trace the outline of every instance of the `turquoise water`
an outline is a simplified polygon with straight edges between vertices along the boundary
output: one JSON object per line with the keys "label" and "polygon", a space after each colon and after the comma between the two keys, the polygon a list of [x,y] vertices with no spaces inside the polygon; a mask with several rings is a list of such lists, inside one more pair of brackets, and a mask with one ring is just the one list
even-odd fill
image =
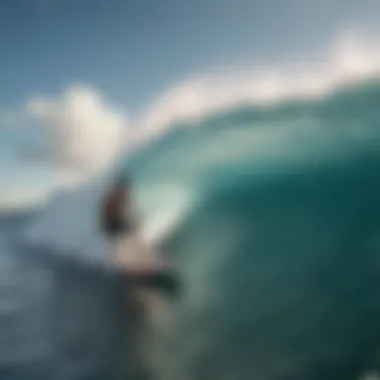
{"label": "turquoise water", "polygon": [[[210,116],[197,123],[180,125],[124,163],[135,179],[135,195],[144,220],[146,236],[150,243],[171,257],[183,277],[186,291],[181,302],[168,309],[159,337],[152,345],[152,353],[158,361],[157,378],[171,380],[252,380],[359,380],[365,373],[380,370],[380,205],[379,198],[380,85],[373,81],[357,86],[347,87],[322,99],[296,100],[265,107],[246,106]],[[27,217],[1,218],[0,223],[1,264],[0,339],[7,342],[0,350],[0,379],[119,379],[124,356],[125,326],[122,303],[125,289],[101,259],[94,265],[93,257],[110,254],[102,245],[96,223],[97,207],[106,186],[104,180],[59,197],[46,207]]]}
{"label": "turquoise water", "polygon": [[[167,376],[179,379],[185,374],[191,379],[359,379],[365,372],[377,369],[380,344],[380,203],[379,146],[380,109],[377,103],[380,98],[380,87],[377,81],[341,90],[327,98],[284,104],[265,108],[247,107],[211,117],[199,124],[187,125],[170,134],[129,164],[138,179],[140,201],[148,219],[163,214],[146,204],[163,205],[169,220],[165,233],[159,240],[164,250],[174,256],[187,282],[188,292],[175,320],[173,362],[166,366]],[[172,215],[168,210],[171,196],[175,200]]]}

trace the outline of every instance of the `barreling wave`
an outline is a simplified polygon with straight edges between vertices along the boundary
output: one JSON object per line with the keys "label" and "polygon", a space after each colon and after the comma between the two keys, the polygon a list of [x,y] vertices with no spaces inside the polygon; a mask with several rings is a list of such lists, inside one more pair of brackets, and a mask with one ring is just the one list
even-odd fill
{"label": "barreling wave", "polygon": [[196,200],[161,240],[163,249],[175,256],[186,283],[187,293],[183,305],[176,312],[172,333],[174,345],[162,367],[167,379],[313,379],[359,379],[362,374],[379,368],[380,331],[376,322],[380,315],[380,308],[376,300],[380,287],[378,266],[380,213],[379,134],[380,115],[377,104],[380,94],[379,80],[373,79],[340,88],[327,96],[316,99],[292,100],[269,106],[239,107],[227,112],[216,114],[192,124],[177,127],[131,162],[141,187],[159,186],[169,182],[189,191]]}
{"label": "barreling wave", "polygon": [[[335,87],[316,96],[287,96],[276,97],[274,102],[252,102],[253,96],[225,97],[199,108],[191,99],[209,101],[203,85],[196,88],[186,103],[195,105],[176,118],[167,104],[146,124],[155,126],[157,132],[167,132],[127,161],[136,182],[136,198],[143,215],[147,239],[175,258],[186,285],[186,293],[183,302],[172,316],[172,335],[159,341],[157,351],[163,354],[161,368],[167,379],[207,379],[318,380],[357,379],[365,370],[377,370],[380,334],[377,322],[380,316],[377,298],[380,288],[378,269],[380,210],[378,198],[380,188],[379,163],[380,86],[376,76],[363,81],[337,81]],[[70,194],[64,194],[54,201],[23,229],[21,239],[62,253],[88,256],[107,255],[95,223],[99,201],[108,184],[104,178]]]}

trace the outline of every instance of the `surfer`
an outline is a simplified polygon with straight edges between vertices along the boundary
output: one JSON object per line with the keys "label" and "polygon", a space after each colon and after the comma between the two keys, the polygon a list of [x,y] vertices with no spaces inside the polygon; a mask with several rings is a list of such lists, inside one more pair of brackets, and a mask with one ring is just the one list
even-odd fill
{"label": "surfer", "polygon": [[133,362],[133,371],[137,373],[143,372],[149,368],[145,358],[145,351],[144,347],[146,334],[150,323],[149,318],[156,301],[154,296],[157,291],[172,297],[178,290],[178,279],[173,271],[157,265],[157,257],[152,256],[140,232],[139,220],[132,200],[131,179],[125,176],[117,179],[101,205],[101,223],[103,232],[111,244],[111,249],[115,254],[118,265],[122,268],[126,278],[126,306],[128,310],[128,324],[131,328],[133,333],[131,338]]}
{"label": "surfer", "polygon": [[129,177],[124,176],[117,179],[110,190],[106,195],[101,206],[101,224],[102,230],[109,242],[118,266],[122,268],[126,276],[126,283],[125,305],[128,317],[128,329],[132,334],[128,339],[132,347],[129,353],[129,362],[128,373],[132,372],[136,375],[145,372],[148,366],[144,358],[144,338],[148,323],[148,312],[147,307],[139,280],[139,276],[133,274],[146,257],[145,256],[147,250],[144,245],[139,233],[139,229],[138,220],[132,200],[131,181]]}
{"label": "surfer", "polygon": [[111,239],[118,236],[126,230],[132,227],[131,221],[125,218],[124,209],[130,202],[130,195],[128,183],[130,181],[119,178],[116,182],[111,190],[104,199],[101,209],[102,213],[101,218],[103,229],[107,237]]}
{"label": "surfer", "polygon": [[119,177],[105,198],[101,210],[101,223],[103,231],[111,244],[115,254],[115,258],[119,264],[128,267],[144,262],[147,258],[147,251],[140,236],[138,219],[132,199],[131,185],[131,181],[128,176]]}

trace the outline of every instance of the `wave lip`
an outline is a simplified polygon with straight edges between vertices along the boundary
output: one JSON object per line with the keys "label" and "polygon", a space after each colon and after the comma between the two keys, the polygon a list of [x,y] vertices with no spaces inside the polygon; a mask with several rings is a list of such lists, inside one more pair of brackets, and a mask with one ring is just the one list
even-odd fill
{"label": "wave lip", "polygon": [[284,64],[278,67],[224,69],[190,77],[186,80],[175,85],[167,90],[147,107],[137,122],[139,133],[135,140],[141,144],[155,138],[178,124],[185,123],[197,124],[205,117],[238,107],[252,105],[265,106],[282,103],[294,99],[307,99],[320,98],[328,95],[342,87],[362,82],[380,74],[380,51],[375,44],[364,43],[364,38],[354,31],[347,31],[334,41],[326,56],[316,62],[312,62]]}

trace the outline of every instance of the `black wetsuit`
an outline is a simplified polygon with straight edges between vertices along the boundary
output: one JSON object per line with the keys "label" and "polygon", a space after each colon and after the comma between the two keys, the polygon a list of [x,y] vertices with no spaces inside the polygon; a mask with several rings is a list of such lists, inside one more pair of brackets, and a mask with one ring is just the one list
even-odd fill
{"label": "black wetsuit", "polygon": [[111,238],[119,236],[125,234],[130,233],[135,230],[136,226],[135,222],[131,220],[131,218],[124,217],[122,216],[117,216],[119,217],[108,218],[103,220],[103,229],[106,235]]}

